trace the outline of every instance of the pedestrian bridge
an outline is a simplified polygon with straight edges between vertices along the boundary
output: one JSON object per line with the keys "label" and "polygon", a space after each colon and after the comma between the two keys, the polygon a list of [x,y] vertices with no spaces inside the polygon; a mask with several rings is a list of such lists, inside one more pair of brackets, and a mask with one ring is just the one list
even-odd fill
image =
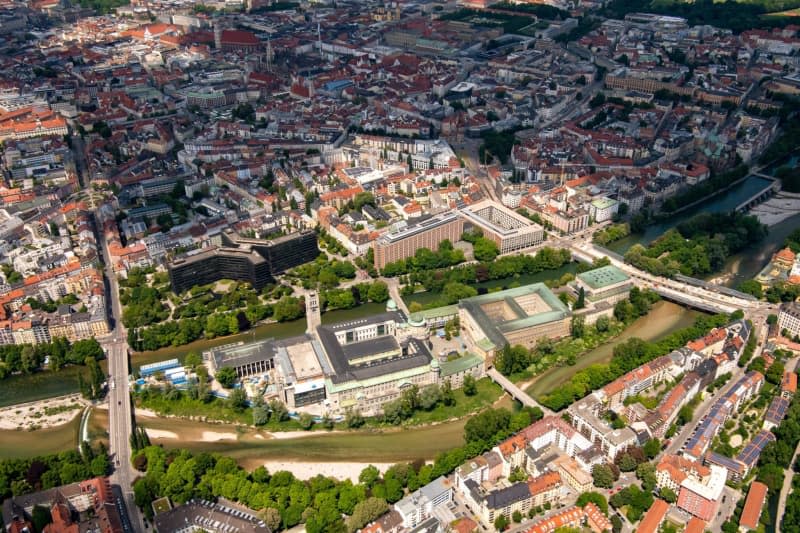
{"label": "pedestrian bridge", "polygon": [[525,392],[494,368],[487,371],[487,374],[490,379],[499,385],[510,395],[524,406],[529,407],[537,407],[542,410],[546,416],[554,414],[553,411],[541,405]]}

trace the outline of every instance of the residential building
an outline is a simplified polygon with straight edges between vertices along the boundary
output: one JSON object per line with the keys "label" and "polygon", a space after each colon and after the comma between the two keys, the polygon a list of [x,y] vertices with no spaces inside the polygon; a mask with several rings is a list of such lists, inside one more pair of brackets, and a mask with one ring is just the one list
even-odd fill
{"label": "residential building", "polygon": [[599,198],[594,200],[590,204],[590,215],[595,222],[599,223],[611,220],[618,211],[619,206],[619,202],[615,200],[607,198]]}
{"label": "residential building", "polygon": [[453,499],[453,487],[450,481],[441,476],[430,483],[413,492],[413,493],[394,504],[395,510],[401,515],[403,522],[403,526],[409,528],[415,528],[423,522],[433,516],[433,511],[440,506],[449,504]]}
{"label": "residential building", "polygon": [[464,229],[463,219],[455,211],[449,211],[444,213],[425,219],[408,226],[390,231],[377,239],[374,244],[375,267],[380,270],[390,263],[413,256],[419,248],[437,250],[440,243],[445,240],[449,240],[454,243],[460,239]]}
{"label": "residential building", "polygon": [[693,477],[688,477],[681,482],[681,488],[678,496],[677,507],[705,521],[710,521],[715,517],[728,474],[725,469],[716,465],[709,465],[710,475],[702,479],[697,479]]}
{"label": "residential building", "polygon": [[493,240],[502,254],[536,246],[542,243],[544,239],[544,229],[539,225],[531,221],[525,217],[491,200],[484,200],[475,204],[465,207],[459,213],[464,220],[465,228],[473,227],[480,230],[486,238]]}
{"label": "residential building", "polygon": [[669,509],[669,504],[663,500],[656,498],[653,503],[644,516],[636,529],[636,533],[657,533],[661,524],[664,520]]}
{"label": "residential building", "polygon": [[33,509],[38,506],[50,509],[53,522],[44,528],[44,532],[79,531],[90,531],[102,533],[124,533],[123,523],[127,523],[127,517],[121,515],[119,506],[108,479],[99,477],[89,480],[8,498],[3,502],[2,513],[4,523],[13,527],[32,521]]}
{"label": "residential building", "polygon": [[751,483],[739,521],[739,531],[744,532],[758,529],[760,523],[760,519],[767,496],[768,488],[763,482],[755,481]]}
{"label": "residential building", "polygon": [[800,305],[796,302],[790,302],[781,305],[778,317],[778,328],[780,332],[788,331],[788,336],[792,337],[800,336]]}

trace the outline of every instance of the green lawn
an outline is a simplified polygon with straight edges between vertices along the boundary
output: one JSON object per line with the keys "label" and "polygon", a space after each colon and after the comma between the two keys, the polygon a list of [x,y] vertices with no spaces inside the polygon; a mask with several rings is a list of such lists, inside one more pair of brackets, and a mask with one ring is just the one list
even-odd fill
{"label": "green lawn", "polygon": [[477,393],[473,396],[466,396],[461,389],[455,390],[454,394],[456,401],[455,405],[448,407],[440,404],[431,411],[419,411],[405,424],[416,425],[442,421],[467,416],[493,404],[504,394],[503,389],[488,378],[483,378],[477,382]]}
{"label": "green lawn", "polygon": [[183,396],[177,400],[168,400],[162,397],[152,397],[145,399],[140,396],[136,398],[136,406],[152,410],[162,415],[168,416],[172,415],[185,418],[196,418],[221,421],[225,422],[248,425],[252,423],[252,414],[249,408],[242,412],[236,412],[225,404],[224,400],[216,398],[206,403]]}
{"label": "green lawn", "polygon": [[[252,412],[249,408],[242,412],[236,412],[225,404],[224,400],[216,398],[207,404],[184,396],[179,400],[171,401],[161,397],[144,399],[137,396],[137,406],[151,410],[165,416],[173,416],[248,425],[252,425]],[[487,378],[477,381],[477,393],[473,396],[466,396],[461,389],[454,391],[455,405],[448,407],[440,404],[431,411],[419,411],[403,425],[420,425],[460,418],[478,411],[495,403],[503,394],[502,388]],[[293,431],[302,429],[297,421],[289,420],[282,422],[271,422],[258,428],[267,431]],[[373,418],[367,418],[367,427],[390,427]],[[336,429],[348,429],[341,422]],[[322,427],[315,425],[313,430],[324,431]]]}

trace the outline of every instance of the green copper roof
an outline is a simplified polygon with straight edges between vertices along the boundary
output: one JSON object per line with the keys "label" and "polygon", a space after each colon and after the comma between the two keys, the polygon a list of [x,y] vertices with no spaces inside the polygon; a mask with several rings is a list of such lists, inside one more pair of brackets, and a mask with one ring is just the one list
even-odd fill
{"label": "green copper roof", "polygon": [[[484,332],[493,346],[499,348],[506,344],[505,334],[527,328],[533,327],[563,319],[570,315],[570,311],[544,283],[535,283],[529,285],[473,297],[462,300],[458,305],[467,311]],[[516,316],[516,318],[500,322],[494,320],[486,314],[482,305],[503,300]],[[516,301],[517,298],[527,296],[536,293],[549,308],[548,310],[528,316]],[[484,349],[479,340],[478,346]]]}
{"label": "green copper roof", "polygon": [[590,287],[595,290],[630,280],[629,276],[617,267],[612,265],[602,267],[576,275],[580,280]]}
{"label": "green copper roof", "polygon": [[483,358],[477,355],[467,352],[461,357],[455,360],[441,363],[441,376],[444,377],[462,372],[471,368],[484,364]]}
{"label": "green copper roof", "polygon": [[449,306],[444,306],[412,313],[410,316],[410,321],[417,322],[446,317],[454,316],[458,314],[458,305],[447,305]]}

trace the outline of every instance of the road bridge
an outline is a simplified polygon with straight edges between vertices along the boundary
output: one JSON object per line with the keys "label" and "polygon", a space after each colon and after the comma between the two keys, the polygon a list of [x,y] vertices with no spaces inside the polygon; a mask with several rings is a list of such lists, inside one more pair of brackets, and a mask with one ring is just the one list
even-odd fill
{"label": "road bridge", "polygon": [[768,199],[780,190],[780,181],[771,176],[758,173],[754,173],[753,176],[767,179],[771,182],[761,190],[752,195],[752,196],[738,205],[735,209],[738,212],[747,212],[752,208]]}
{"label": "road bridge", "polygon": [[135,503],[132,484],[138,474],[131,465],[131,452],[130,439],[134,426],[134,416],[129,386],[129,348],[127,342],[127,333],[122,322],[122,308],[119,296],[118,282],[109,251],[108,244],[103,231],[98,231],[105,267],[105,273],[108,283],[108,305],[112,320],[113,328],[111,335],[102,342],[107,354],[110,390],[108,395],[109,407],[109,451],[114,460],[114,471],[111,477],[111,482],[119,487],[133,531],[144,531],[144,524],[141,514]]}
{"label": "road bridge", "polygon": [[699,309],[730,313],[741,308],[745,312],[762,310],[766,303],[737,296],[728,288],[710,284],[699,286],[675,280],[652,275],[620,260],[618,254],[610,254],[605,250],[590,243],[577,244],[561,240],[561,245],[569,248],[575,257],[593,260],[608,256],[611,264],[619,268],[631,277],[638,286],[649,288],[654,290],[666,298],[674,300]]}

